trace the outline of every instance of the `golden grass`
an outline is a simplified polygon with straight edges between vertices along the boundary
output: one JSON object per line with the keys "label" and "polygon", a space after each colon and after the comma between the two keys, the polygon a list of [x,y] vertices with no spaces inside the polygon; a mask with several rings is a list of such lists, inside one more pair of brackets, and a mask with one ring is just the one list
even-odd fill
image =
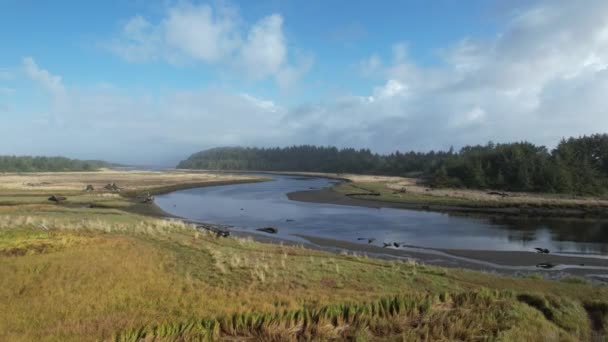
{"label": "golden grass", "polygon": [[104,191],[103,187],[109,183],[115,183],[126,191],[141,190],[177,185],[252,180],[259,180],[261,177],[212,173],[186,172],[176,171],[170,172],[122,171],[105,170],[93,172],[60,172],[38,173],[0,173],[0,189],[5,193],[12,190],[34,192],[65,191],[83,191],[88,184],[93,185],[96,191]]}
{"label": "golden grass", "polygon": [[[408,177],[388,176],[364,175],[341,173],[296,172],[285,172],[287,174],[344,179],[349,180],[351,184],[343,184],[335,188],[339,191],[347,193],[360,192],[364,188],[374,192],[379,192],[382,196],[365,198],[371,200],[383,200],[421,203],[425,202],[430,203],[444,202],[450,204],[480,203],[501,206],[533,205],[537,206],[542,205],[565,206],[573,207],[580,206],[608,207],[608,199],[590,196],[584,197],[559,194],[546,194],[518,192],[505,192],[508,196],[503,197],[489,194],[487,190],[462,189],[448,188],[432,189],[425,185],[420,179]],[[398,192],[405,188],[405,193]]]}
{"label": "golden grass", "polygon": [[[546,294],[564,301],[559,303],[573,317],[587,320],[580,310],[582,303],[604,303],[608,297],[608,289],[587,284],[501,277],[481,273],[425,266],[412,262],[391,262],[344,254],[334,254],[297,247],[265,244],[238,238],[219,238],[183,223],[153,219],[112,210],[91,212],[67,208],[62,213],[16,212],[0,217],[0,340],[29,340],[80,341],[110,339],[122,332],[126,338],[134,331],[151,331],[164,324],[167,331],[196,319],[218,320],[235,315],[277,315],[281,313],[317,310],[341,303],[362,307],[379,299],[394,296],[418,303],[425,297],[472,295],[480,287],[516,294]],[[402,336],[412,339],[424,336],[443,338],[486,336],[532,336],[535,328],[572,340],[590,334],[590,329],[575,330],[566,324],[544,318],[543,313],[512,296],[507,299],[486,300],[482,298],[446,309],[438,301],[427,314],[399,316],[384,320],[375,316],[373,324],[366,320],[338,322],[331,327],[322,324],[307,332],[312,337],[322,338]],[[276,336],[279,327],[263,330],[253,327],[233,332],[226,326],[221,327],[223,337],[245,337]],[[292,332],[300,323],[290,325],[277,319],[268,321],[269,326],[279,325]],[[168,339],[193,337],[185,333]]]}
{"label": "golden grass", "polygon": [[505,197],[489,194],[485,191],[462,189],[430,189],[422,185],[415,184],[413,180],[399,182],[364,182],[344,183],[333,188],[340,193],[363,193],[367,192],[380,194],[380,196],[356,196],[364,199],[419,204],[439,204],[461,206],[500,207],[555,207],[578,208],[608,208],[608,200],[590,197],[584,198],[575,198],[559,195],[523,193],[508,193]]}
{"label": "golden grass", "polygon": [[[483,273],[426,266],[415,262],[385,261],[345,253],[334,254],[297,247],[265,244],[242,238],[220,238],[179,221],[161,220],[126,212],[130,200],[115,194],[74,192],[69,206],[51,204],[38,194],[23,195],[30,190],[0,190],[0,196],[31,199],[12,205],[0,206],[0,341],[91,341],[121,339],[197,340],[206,338],[251,339],[366,339],[387,338],[409,340],[495,339],[511,341],[534,340],[544,337],[566,340],[582,340],[593,334],[602,334],[608,326],[608,288],[577,281],[556,282],[539,279],[502,277]],[[152,186],[180,185],[177,178],[160,185],[157,180],[132,182],[130,186],[139,190]],[[81,207],[78,203],[94,203],[95,207]]]}

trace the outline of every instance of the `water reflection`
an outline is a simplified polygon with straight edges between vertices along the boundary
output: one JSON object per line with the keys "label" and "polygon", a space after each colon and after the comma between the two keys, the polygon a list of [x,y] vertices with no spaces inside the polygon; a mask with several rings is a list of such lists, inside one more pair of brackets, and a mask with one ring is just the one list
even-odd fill
{"label": "water reflection", "polygon": [[535,247],[542,247],[565,253],[603,254],[608,256],[608,223],[596,221],[540,219],[489,218],[458,216],[431,212],[385,208],[381,209],[290,201],[285,194],[291,192],[331,186],[334,181],[321,178],[309,178],[282,176],[272,176],[276,179],[270,182],[221,186],[184,190],[157,197],[156,203],[167,212],[194,220],[231,225],[245,229],[253,229],[265,226],[279,227],[279,236],[283,238],[294,238],[294,234],[310,235],[352,241],[362,237],[376,239],[375,244],[382,245],[383,241],[394,241],[416,246],[436,248],[531,251]]}

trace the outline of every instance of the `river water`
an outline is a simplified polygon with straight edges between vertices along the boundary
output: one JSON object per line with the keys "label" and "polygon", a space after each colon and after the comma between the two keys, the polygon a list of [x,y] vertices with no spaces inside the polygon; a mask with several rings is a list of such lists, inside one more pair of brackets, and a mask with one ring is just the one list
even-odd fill
{"label": "river water", "polygon": [[255,232],[256,228],[271,226],[280,229],[276,237],[292,240],[299,240],[296,234],[314,236],[367,244],[363,239],[375,239],[373,244],[381,246],[383,242],[399,242],[407,245],[432,248],[515,251],[533,251],[534,247],[546,248],[559,253],[608,256],[608,222],[575,220],[480,218],[424,211],[384,208],[380,209],[329,204],[292,201],[286,197],[289,192],[317,189],[332,186],[336,181],[323,178],[300,177],[276,175],[263,175],[275,179],[269,182],[215,186],[178,191],[156,197],[156,204],[166,212],[195,221],[229,225],[241,230]]}

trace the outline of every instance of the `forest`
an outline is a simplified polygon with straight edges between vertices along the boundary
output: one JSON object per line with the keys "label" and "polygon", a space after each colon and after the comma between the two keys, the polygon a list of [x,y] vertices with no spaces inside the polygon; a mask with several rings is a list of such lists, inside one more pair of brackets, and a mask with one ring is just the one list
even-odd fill
{"label": "forest", "polygon": [[608,133],[564,139],[552,150],[526,142],[505,143],[497,144],[490,142],[485,145],[465,146],[458,151],[451,148],[447,151],[413,152],[396,152],[388,154],[373,153],[368,149],[325,147],[308,145],[274,148],[219,147],[199,152],[180,162],[177,168],[186,169],[326,172],[408,176],[420,176],[436,187],[459,187],[516,191],[562,193],[581,195],[592,194],[605,194],[608,189]]}
{"label": "forest", "polygon": [[112,164],[103,161],[91,160],[83,160],[71,159],[63,157],[26,156],[0,156],[0,172],[48,172],[71,171],[93,171],[103,167],[108,167]]}

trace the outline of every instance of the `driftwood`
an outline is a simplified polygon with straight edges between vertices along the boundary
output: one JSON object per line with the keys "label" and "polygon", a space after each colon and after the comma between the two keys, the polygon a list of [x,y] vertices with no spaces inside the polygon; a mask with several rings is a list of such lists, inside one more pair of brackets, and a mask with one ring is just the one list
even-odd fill
{"label": "driftwood", "polygon": [[381,196],[381,194],[376,192],[368,192],[366,193],[348,193],[344,195],[350,197],[355,196]]}
{"label": "driftwood", "polygon": [[509,195],[507,193],[503,192],[494,191],[490,191],[488,192],[487,193],[487,194],[492,195],[497,195],[503,197],[508,197]]}
{"label": "driftwood", "polygon": [[226,237],[230,236],[230,232],[226,229],[222,229],[218,227],[213,225],[209,225],[199,224],[200,225],[196,225],[196,228],[200,230],[206,230],[216,234],[216,236],[221,237]]}
{"label": "driftwood", "polygon": [[50,201],[57,202],[55,203],[60,203],[66,200],[67,198],[63,196],[52,195],[47,199]]}
{"label": "driftwood", "polygon": [[110,183],[103,187],[107,190],[109,190],[115,192],[120,192],[121,190],[122,189],[115,184],[117,183]]}
{"label": "driftwood", "polygon": [[154,196],[152,195],[148,192],[144,197],[142,200],[142,203],[150,203],[154,202]]}
{"label": "driftwood", "polygon": [[266,232],[267,233],[274,234],[278,233],[278,229],[274,227],[265,227],[256,229],[258,231]]}
{"label": "driftwood", "polygon": [[535,248],[535,249],[537,252],[538,253],[544,254],[548,254],[551,252],[548,249],[544,248],[537,248],[539,247]]}

